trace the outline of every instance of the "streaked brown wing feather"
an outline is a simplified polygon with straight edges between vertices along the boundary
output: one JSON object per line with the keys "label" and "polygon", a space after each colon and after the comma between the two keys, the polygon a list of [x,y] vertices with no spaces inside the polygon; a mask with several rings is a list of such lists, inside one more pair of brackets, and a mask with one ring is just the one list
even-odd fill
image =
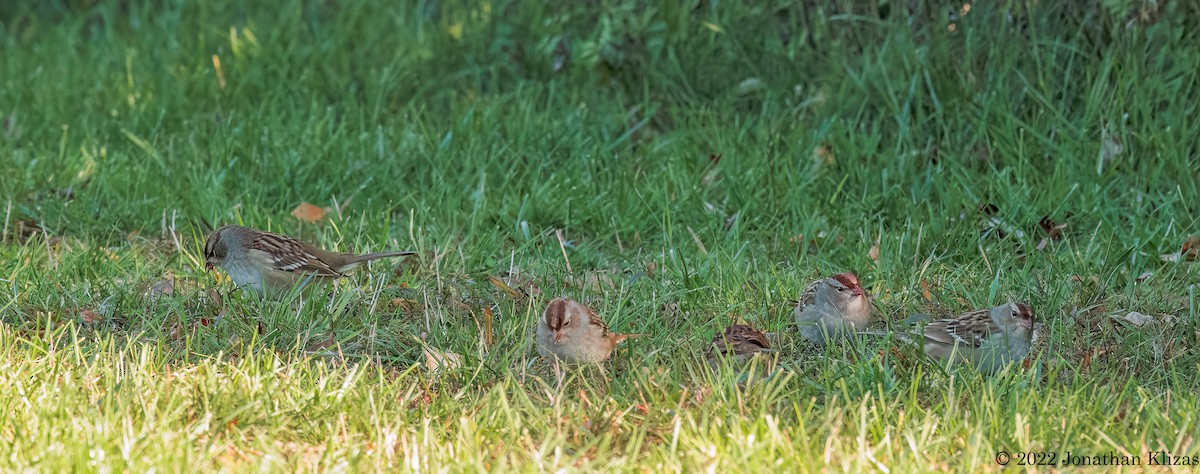
{"label": "streaked brown wing feather", "polygon": [[818,280],[809,284],[802,293],[796,304],[796,307],[802,309],[807,306],[811,305],[815,303],[817,290],[823,280]]}
{"label": "streaked brown wing feather", "polygon": [[269,256],[275,269],[289,272],[311,274],[318,277],[342,277],[341,273],[336,271],[312,252],[301,242],[293,238],[278,234],[263,232],[252,241],[250,248],[264,252]]}
{"label": "streaked brown wing feather", "polygon": [[585,305],[581,305],[587,312],[589,324],[596,326],[602,329],[602,334],[605,335],[609,334],[611,332],[609,328],[605,322],[599,318],[599,316],[595,313],[593,309]]}
{"label": "streaked brown wing feather", "polygon": [[978,347],[990,336],[1000,330],[991,319],[990,310],[979,310],[954,318],[940,319],[926,326],[924,334],[925,338],[942,344],[951,345],[957,344],[972,347]]}
{"label": "streaked brown wing feather", "polygon": [[770,347],[769,342],[764,334],[750,326],[744,325],[736,325],[728,327],[722,334],[715,336],[709,347],[709,356],[716,354],[729,354],[742,355],[768,351]]}

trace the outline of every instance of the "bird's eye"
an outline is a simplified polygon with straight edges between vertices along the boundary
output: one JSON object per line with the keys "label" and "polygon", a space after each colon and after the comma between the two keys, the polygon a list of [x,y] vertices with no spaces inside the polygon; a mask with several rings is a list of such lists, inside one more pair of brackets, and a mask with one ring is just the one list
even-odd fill
{"label": "bird's eye", "polygon": [[1012,316],[1016,317],[1019,316],[1019,311],[1015,308],[1013,308],[1011,312],[1012,312]]}
{"label": "bird's eye", "polygon": [[844,291],[846,289],[843,287],[837,287],[836,290],[840,293]]}

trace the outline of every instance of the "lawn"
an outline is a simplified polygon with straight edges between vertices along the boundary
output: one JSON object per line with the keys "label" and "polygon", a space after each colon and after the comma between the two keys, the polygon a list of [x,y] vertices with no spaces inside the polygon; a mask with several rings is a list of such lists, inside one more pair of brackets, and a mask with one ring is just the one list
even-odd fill
{"label": "lawn", "polygon": [[[0,11],[0,295],[0,448],[0,470],[73,471],[772,471],[999,471],[1032,460],[1118,462],[1200,464],[1198,240],[1200,233],[1200,8],[1195,3],[1146,0],[1058,2],[999,0],[982,4],[889,1],[699,2],[660,5],[632,0],[575,3],[419,1],[232,2],[50,0],[8,2]],[[820,350],[799,338],[788,303],[814,278],[856,271],[893,330],[911,313],[952,314],[1018,299],[1030,302],[1044,328],[1029,359],[993,377],[937,365],[913,347],[886,338]],[[377,262],[304,301],[260,301],[204,267],[204,237],[228,222],[277,231],[342,251],[417,250],[418,257]],[[602,367],[572,368],[558,381],[533,348],[533,332],[544,305],[558,295],[594,306],[615,331],[641,333]],[[771,332],[781,367],[769,375],[704,364],[703,349],[722,328],[740,319]]]}

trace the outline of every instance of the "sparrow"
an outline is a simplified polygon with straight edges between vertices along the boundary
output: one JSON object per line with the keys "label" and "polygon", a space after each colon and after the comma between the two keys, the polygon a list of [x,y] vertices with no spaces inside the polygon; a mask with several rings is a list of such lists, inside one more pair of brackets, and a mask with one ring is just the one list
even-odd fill
{"label": "sparrow", "polygon": [[536,338],[538,353],[547,358],[568,363],[597,363],[607,361],[616,345],[628,338],[640,337],[640,334],[620,334],[611,332],[605,323],[588,307],[574,300],[563,298],[551,300],[538,323]]}
{"label": "sparrow", "polygon": [[990,375],[1012,362],[1023,360],[1031,350],[1035,315],[1030,306],[1024,302],[1011,302],[988,309],[974,311],[950,318],[938,319],[925,326],[923,333],[925,354],[952,363],[967,363],[975,367],[981,372]]}
{"label": "sparrow", "polygon": [[772,352],[768,341],[764,333],[748,325],[735,324],[726,328],[721,334],[716,335],[710,344],[706,352],[706,358],[710,366],[718,366],[723,358],[731,358],[735,365],[744,365],[758,355]]}
{"label": "sparrow", "polygon": [[794,317],[802,335],[816,346],[824,346],[827,341],[840,339],[866,328],[871,319],[871,305],[868,297],[855,274],[847,272],[838,274],[812,283],[804,291],[794,310]]}
{"label": "sparrow", "polygon": [[[993,374],[1012,362],[1023,360],[1030,352],[1035,332],[1034,312],[1026,302],[1011,302],[988,309],[977,310],[949,318],[935,319],[911,335],[895,334],[898,338],[911,342],[915,336],[919,336],[926,354],[949,363],[967,363],[983,373]],[[924,315],[914,315],[905,320],[918,322],[930,319]],[[881,332],[865,332],[874,335],[888,335]]]}
{"label": "sparrow", "polygon": [[204,252],[206,270],[211,270],[215,266],[221,266],[237,286],[254,290],[260,297],[267,293],[280,294],[289,290],[298,283],[314,280],[320,282],[336,279],[363,263],[381,258],[414,255],[413,251],[397,251],[366,254],[342,253],[327,251],[284,235],[233,225],[226,225],[212,232],[206,240]]}

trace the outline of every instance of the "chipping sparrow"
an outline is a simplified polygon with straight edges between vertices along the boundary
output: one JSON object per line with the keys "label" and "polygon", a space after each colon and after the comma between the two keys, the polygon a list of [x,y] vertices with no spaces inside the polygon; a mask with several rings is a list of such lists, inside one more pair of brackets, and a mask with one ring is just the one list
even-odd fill
{"label": "chipping sparrow", "polygon": [[227,225],[216,230],[208,236],[204,249],[206,268],[210,270],[215,266],[222,267],[237,286],[251,288],[262,297],[265,291],[276,293],[287,291],[297,283],[309,280],[324,281],[339,278],[362,263],[381,258],[412,255],[416,252],[406,251],[384,252],[367,254],[339,253],[323,250],[287,236],[235,225]]}
{"label": "chipping sparrow", "polygon": [[616,345],[626,339],[641,336],[637,334],[622,334],[612,333],[601,319],[588,307],[574,300],[559,297],[548,304],[538,324],[536,338],[538,352],[544,357],[569,363],[598,363],[608,359]]}
{"label": "chipping sparrow", "polygon": [[871,320],[871,306],[867,295],[860,285],[858,277],[853,273],[839,273],[828,278],[817,281],[809,285],[803,293],[794,311],[794,316],[802,335],[811,342],[819,346],[824,346],[827,340],[835,340],[845,337],[865,328]]}
{"label": "chipping sparrow", "polygon": [[991,308],[970,312],[950,318],[938,319],[928,324],[923,330],[924,350],[926,354],[952,363],[965,362],[977,368],[981,373],[992,374],[1012,362],[1023,360],[1031,349],[1035,314],[1026,302],[1011,302]]}
{"label": "chipping sparrow", "polygon": [[723,358],[732,358],[734,364],[741,365],[746,363],[756,356],[771,352],[770,345],[764,333],[748,325],[735,324],[726,328],[723,333],[714,337],[706,352],[706,357],[710,366],[718,366]]}

